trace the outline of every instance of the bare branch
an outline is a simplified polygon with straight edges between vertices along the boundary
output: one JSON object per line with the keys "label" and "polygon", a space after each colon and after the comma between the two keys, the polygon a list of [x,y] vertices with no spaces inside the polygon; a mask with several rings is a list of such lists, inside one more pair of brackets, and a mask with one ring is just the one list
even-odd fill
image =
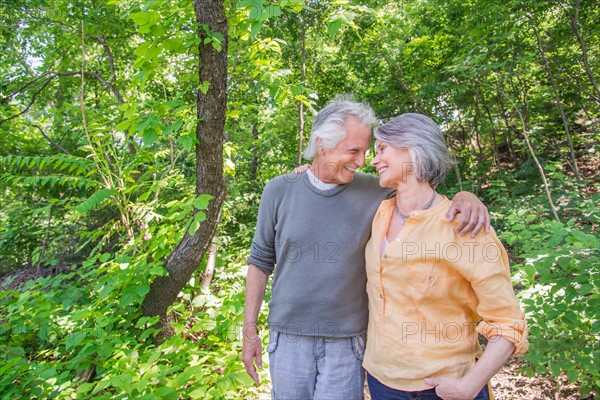
{"label": "bare branch", "polygon": [[18,61],[29,74],[33,77],[37,76],[36,75],[35,71],[29,66],[25,60],[25,58],[19,49],[12,43],[11,47],[14,52],[18,57]]}
{"label": "bare branch", "polygon": [[47,139],[50,144],[57,148],[61,151],[67,154],[72,155],[69,151],[65,149],[59,144],[53,141],[44,131],[39,125],[35,124],[32,125],[32,126],[38,129],[41,133],[43,137]]}
{"label": "bare branch", "polygon": [[[39,77],[29,82],[24,86],[9,96],[10,98],[26,89],[26,88],[44,77],[49,76],[46,82],[42,86],[42,87],[35,92],[26,108],[20,112],[7,118],[0,120],[0,125],[3,123],[18,117],[22,115],[28,111],[34,103],[37,97],[48,85],[55,77],[68,76],[82,76],[82,71],[70,71],[68,72],[46,72]],[[84,75],[93,77],[100,81],[103,85],[111,91],[116,98],[119,104],[123,104],[124,102],[123,98],[116,86],[107,81],[103,77],[100,71],[91,72],[89,71],[83,71]]]}
{"label": "bare branch", "polygon": [[101,35],[96,37],[96,38],[102,45],[103,46],[109,62],[109,64],[111,75],[111,82],[116,82],[116,74],[113,55],[104,35]]}
{"label": "bare branch", "polygon": [[22,92],[29,86],[33,84],[39,80],[45,77],[50,73],[47,72],[43,74],[36,78],[31,81],[27,82],[25,85],[3,99],[7,99],[13,97],[18,94]]}
{"label": "bare branch", "polygon": [[14,115],[9,117],[2,120],[0,120],[0,125],[8,121],[18,117],[22,115],[28,111],[34,103],[36,98],[49,83],[53,80],[55,76],[51,76],[43,85],[43,86],[34,93],[29,104],[28,104],[24,110]]}
{"label": "bare branch", "polygon": [[89,74],[99,80],[100,82],[110,90],[117,99],[117,101],[120,105],[124,103],[124,99],[115,85],[105,80],[102,75],[100,71],[96,71],[95,73]]}
{"label": "bare branch", "polygon": [[[123,97],[115,86],[104,79],[101,72],[97,70],[97,71],[93,72],[89,71],[82,72],[87,76],[93,77],[100,81],[104,86],[110,90],[117,99],[117,102],[120,104],[124,103]],[[58,76],[70,76],[81,75],[81,71],[75,71],[71,72],[54,72]]]}

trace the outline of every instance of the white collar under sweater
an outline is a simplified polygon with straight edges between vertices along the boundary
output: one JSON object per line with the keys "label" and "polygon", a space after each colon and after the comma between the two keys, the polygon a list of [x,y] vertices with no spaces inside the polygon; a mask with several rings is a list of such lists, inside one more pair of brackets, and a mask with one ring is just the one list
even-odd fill
{"label": "white collar under sweater", "polygon": [[335,183],[327,183],[320,180],[314,174],[310,169],[307,169],[306,173],[308,174],[309,180],[312,185],[316,188],[323,191],[327,190],[331,190],[339,185]]}

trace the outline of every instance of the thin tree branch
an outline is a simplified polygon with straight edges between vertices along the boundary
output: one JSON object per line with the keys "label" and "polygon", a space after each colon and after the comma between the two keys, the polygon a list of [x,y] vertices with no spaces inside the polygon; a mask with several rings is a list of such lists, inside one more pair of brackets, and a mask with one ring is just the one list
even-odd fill
{"label": "thin tree branch", "polygon": [[47,139],[50,144],[57,148],[61,151],[67,154],[72,155],[69,151],[65,149],[59,144],[53,141],[44,131],[40,126],[36,124],[32,124],[32,126],[38,129],[41,133],[43,137]]}
{"label": "thin tree branch", "polygon": [[25,58],[19,49],[12,43],[11,47],[14,52],[18,57],[18,61],[23,67],[31,76],[35,77],[36,75],[35,71],[29,66],[25,60]]}
{"label": "thin tree branch", "polygon": [[42,261],[45,256],[48,246],[49,239],[52,220],[52,204],[50,204],[49,207],[48,218],[45,235],[44,239],[42,243],[42,249],[41,249],[38,261],[36,264],[36,268],[39,274]]}
{"label": "thin tree branch", "polygon": [[[89,71],[85,71],[83,72],[85,75],[93,77],[100,81],[104,86],[110,90],[117,99],[117,102],[120,104],[124,103],[124,100],[122,96],[116,86],[108,82],[102,75],[101,71],[97,71],[93,72]],[[68,76],[81,75],[81,70],[76,72],[54,72],[58,76]]]}
{"label": "thin tree branch", "polygon": [[20,112],[7,118],[0,120],[0,125],[3,123],[18,117],[26,113],[31,107],[34,104],[37,97],[48,85],[54,78],[64,76],[78,76],[85,75],[93,77],[100,81],[103,85],[111,91],[116,98],[119,104],[123,104],[124,100],[122,96],[116,87],[116,86],[105,80],[100,71],[91,72],[89,71],[70,71],[66,72],[47,72],[31,81],[21,88],[7,97],[11,97],[25,90],[29,86],[42,78],[42,77],[49,76],[49,77],[42,87],[35,92],[26,108]]}
{"label": "thin tree branch", "polygon": [[54,78],[54,76],[51,76],[43,85],[43,86],[34,93],[29,104],[27,105],[25,109],[18,113],[7,118],[0,120],[0,125],[8,121],[16,118],[26,113],[31,107],[34,103],[37,97],[42,91]]}
{"label": "thin tree branch", "polygon": [[115,68],[113,55],[109,45],[108,44],[104,35],[100,35],[100,36],[95,37],[102,45],[103,46],[109,62],[110,71],[111,73],[111,82],[116,82],[116,72]]}
{"label": "thin tree branch", "polygon": [[47,72],[37,77],[31,81],[27,82],[25,85],[3,99],[7,99],[13,97],[18,94],[22,92],[29,86],[33,84],[39,80],[45,77],[49,74],[51,73]]}
{"label": "thin tree branch", "polygon": [[[598,100],[600,97],[600,88],[597,83],[590,67],[587,51],[587,47],[584,41],[579,28],[578,24],[580,8],[580,0],[576,0],[574,6],[573,14],[570,13],[568,8],[562,1],[558,1],[559,6],[561,6],[568,16],[573,32],[577,39],[580,45],[582,54],[582,59],[584,66],[585,71],[596,94],[594,97]],[[570,6],[571,3],[566,3]]]}
{"label": "thin tree branch", "polygon": [[552,88],[555,98],[557,107],[560,114],[568,143],[569,150],[572,163],[572,166],[577,182],[581,184],[581,177],[578,169],[577,162],[572,139],[570,132],[570,128],[565,113],[562,102],[550,64],[546,56],[546,54],[541,41],[535,18],[531,14],[526,14],[532,23],[532,29],[536,38],[537,46],[545,66]]}

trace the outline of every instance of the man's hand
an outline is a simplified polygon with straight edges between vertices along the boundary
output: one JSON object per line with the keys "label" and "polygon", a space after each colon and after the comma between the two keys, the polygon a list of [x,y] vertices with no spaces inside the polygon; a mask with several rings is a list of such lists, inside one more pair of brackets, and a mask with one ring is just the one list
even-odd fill
{"label": "man's hand", "polygon": [[456,226],[455,231],[461,236],[470,232],[473,239],[481,229],[485,227],[485,232],[490,233],[490,216],[486,206],[473,194],[469,192],[459,192],[454,197],[450,208],[447,215],[449,221],[453,221],[456,215],[460,213],[460,217]]}
{"label": "man's hand", "polygon": [[253,380],[258,384],[259,378],[255,367],[262,368],[262,346],[261,341],[257,333],[257,321],[260,309],[264,298],[266,287],[267,275],[255,265],[249,264],[247,273],[245,303],[243,332],[242,361],[246,371]]}
{"label": "man's hand", "polygon": [[251,337],[247,337],[248,334],[244,328],[244,336],[242,350],[242,361],[246,371],[256,384],[259,384],[259,377],[256,368],[262,369],[262,343],[255,330],[253,334],[250,333]]}
{"label": "man's hand", "polygon": [[477,390],[461,380],[451,378],[442,377],[438,378],[426,378],[424,383],[434,386],[436,391],[437,396],[438,396],[445,400],[471,400],[475,398],[481,389]]}

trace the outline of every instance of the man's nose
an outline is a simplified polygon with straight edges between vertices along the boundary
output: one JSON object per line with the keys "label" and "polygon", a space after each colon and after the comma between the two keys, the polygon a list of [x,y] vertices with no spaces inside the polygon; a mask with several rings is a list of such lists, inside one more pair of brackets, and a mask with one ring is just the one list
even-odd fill
{"label": "man's nose", "polygon": [[358,155],[357,161],[358,167],[362,168],[363,167],[365,166],[365,155],[366,154],[362,153]]}

